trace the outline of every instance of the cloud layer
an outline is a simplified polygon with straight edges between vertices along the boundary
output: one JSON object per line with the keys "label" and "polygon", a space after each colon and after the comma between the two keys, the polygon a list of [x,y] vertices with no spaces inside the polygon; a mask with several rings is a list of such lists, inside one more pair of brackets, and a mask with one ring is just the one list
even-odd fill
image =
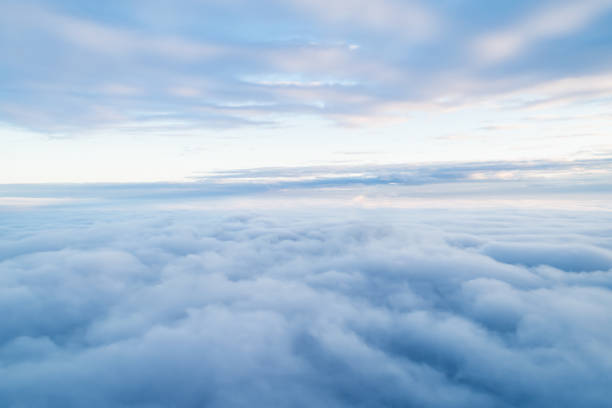
{"label": "cloud layer", "polygon": [[[256,7],[242,0],[228,2],[184,0],[180,2],[111,2],[86,8],[70,0],[52,3],[33,0],[26,2],[9,1],[2,5],[2,72],[9,84],[0,96],[0,120],[45,133],[74,136],[95,128],[138,131],[136,124],[146,127],[163,122],[168,132],[178,134],[195,129],[278,124],[298,114],[321,117],[341,124],[360,124],[372,121],[406,119],[412,110],[438,110],[481,103],[502,103],[511,92],[527,92],[530,88],[576,77],[589,83],[609,74],[610,62],[606,48],[609,43],[610,0],[546,2],[539,4],[523,1],[507,5],[478,1],[465,2],[459,7],[448,4],[433,5],[427,2],[387,0],[374,3],[363,1],[262,1]],[[595,91],[586,88],[578,97],[581,103],[598,101],[601,94],[610,99],[610,89]],[[555,88],[540,97],[563,101]]]}
{"label": "cloud layer", "polygon": [[612,351],[609,340],[612,333],[612,245],[608,213],[517,211],[327,211],[300,213],[180,211],[174,212],[67,208],[23,210],[3,214],[0,247],[0,378],[0,405],[8,407],[145,407],[348,406],[379,407],[402,406],[453,407],[606,407],[609,402],[609,385],[612,378]]}

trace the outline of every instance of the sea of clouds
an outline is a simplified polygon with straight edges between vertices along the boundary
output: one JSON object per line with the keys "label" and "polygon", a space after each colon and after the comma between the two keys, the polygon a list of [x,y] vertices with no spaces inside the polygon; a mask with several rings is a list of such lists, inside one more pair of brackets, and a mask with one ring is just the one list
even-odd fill
{"label": "sea of clouds", "polygon": [[64,203],[58,206],[4,209],[0,215],[0,407],[532,407],[606,407],[610,404],[612,377],[612,224],[607,211],[398,209],[236,210],[166,210],[150,207],[111,208]]}

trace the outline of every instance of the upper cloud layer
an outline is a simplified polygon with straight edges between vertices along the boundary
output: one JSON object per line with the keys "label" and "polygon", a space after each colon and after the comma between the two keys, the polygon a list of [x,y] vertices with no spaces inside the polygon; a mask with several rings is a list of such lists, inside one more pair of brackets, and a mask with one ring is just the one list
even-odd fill
{"label": "upper cloud layer", "polygon": [[[179,134],[187,129],[266,125],[291,121],[295,114],[320,117],[344,125],[405,120],[413,110],[440,110],[479,103],[495,103],[506,94],[551,80],[609,74],[609,58],[598,44],[607,42],[610,2],[602,0],[535,6],[528,2],[512,2],[512,7],[475,1],[458,6],[434,6],[425,2],[388,0],[376,2],[265,1],[254,7],[247,2],[190,1],[124,4],[113,2],[103,8],[84,8],[68,0],[49,5],[37,1],[5,3],[2,7],[2,72],[10,85],[0,97],[0,120],[46,133],[73,136],[95,128],[124,129],[135,123],[143,125],[164,122],[172,133]],[[588,93],[577,98],[582,102],[595,100]],[[482,61],[502,64],[493,68]],[[569,49],[572,61],[564,57]]]}

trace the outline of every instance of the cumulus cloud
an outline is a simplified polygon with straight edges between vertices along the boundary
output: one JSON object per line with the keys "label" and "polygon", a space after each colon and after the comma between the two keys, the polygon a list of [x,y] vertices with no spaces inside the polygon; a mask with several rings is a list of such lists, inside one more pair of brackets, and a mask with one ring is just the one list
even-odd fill
{"label": "cumulus cloud", "polygon": [[72,206],[67,209],[16,209],[4,224],[0,246],[0,377],[0,405],[8,407],[113,406],[123,407],[364,406],[490,407],[607,406],[612,364],[610,308],[612,304],[612,247],[606,213],[517,211],[492,212],[406,210],[290,212],[151,211]]}

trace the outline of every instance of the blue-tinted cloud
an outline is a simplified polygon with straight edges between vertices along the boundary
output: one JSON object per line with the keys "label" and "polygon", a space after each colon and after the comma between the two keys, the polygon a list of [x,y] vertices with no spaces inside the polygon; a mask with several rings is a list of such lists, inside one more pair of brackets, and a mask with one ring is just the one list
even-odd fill
{"label": "blue-tinted cloud", "polygon": [[310,166],[300,167],[275,167],[213,172],[201,176],[196,174],[190,182],[178,183],[123,183],[0,185],[0,206],[19,207],[42,205],[62,206],[75,204],[88,205],[97,200],[106,200],[111,206],[118,202],[124,205],[129,201],[137,205],[143,202],[155,203],[161,201],[169,202],[219,198],[243,197],[250,199],[259,197],[290,200],[289,194],[299,194],[307,200],[314,197],[327,198],[337,196],[345,198],[371,194],[382,199],[427,197],[439,199],[467,198],[483,202],[490,198],[531,199],[535,202],[552,198],[594,199],[605,200],[612,192],[609,181],[612,171],[612,162],[607,156],[602,158],[565,161],[467,162],[423,164]]}
{"label": "blue-tinted cloud", "polygon": [[73,406],[171,407],[283,406],[382,407],[390,406],[481,407],[607,406],[612,365],[610,345],[612,294],[610,263],[594,262],[591,255],[610,256],[608,214],[579,212],[392,211],[297,213],[166,212],[74,207],[69,210],[28,210],[17,212],[4,225],[0,242],[1,309],[4,318],[0,324],[0,403],[4,406],[58,407]]}
{"label": "blue-tinted cloud", "polygon": [[[516,102],[514,93],[566,103],[570,96],[582,102],[610,98],[611,91],[608,85],[594,89],[588,85],[609,77],[610,2],[602,0],[580,2],[513,2],[509,4],[475,1],[461,4],[391,1],[376,2],[266,1],[254,5],[247,1],[216,2],[184,1],[178,2],[112,2],[84,7],[81,2],[7,2],[2,6],[0,39],[4,55],[0,68],[5,82],[0,95],[0,112],[2,121],[48,133],[77,135],[92,128],[124,129],[135,123],[164,125],[175,135],[187,129],[269,125],[293,119],[294,115],[313,115],[344,124],[355,124],[397,116],[405,118],[412,110],[443,109],[481,102],[505,103]],[[556,80],[578,78],[577,89],[569,90]]]}

